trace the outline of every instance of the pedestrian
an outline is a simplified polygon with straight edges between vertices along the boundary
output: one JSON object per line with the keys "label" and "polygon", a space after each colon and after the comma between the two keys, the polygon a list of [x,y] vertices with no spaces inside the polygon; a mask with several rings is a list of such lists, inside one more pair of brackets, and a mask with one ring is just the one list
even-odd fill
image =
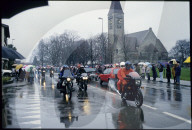
{"label": "pedestrian", "polygon": [[166,72],[167,82],[170,83],[171,73],[170,65],[168,63],[167,65]]}
{"label": "pedestrian", "polygon": [[157,74],[156,69],[154,63],[152,66],[153,77],[153,81],[156,81]]}
{"label": "pedestrian", "polygon": [[161,63],[158,69],[159,69],[160,82],[163,82],[163,65]]}
{"label": "pedestrian", "polygon": [[145,65],[142,65],[142,78],[145,79]]}
{"label": "pedestrian", "polygon": [[146,72],[148,80],[150,80],[150,72],[151,70],[149,66],[146,67]]}
{"label": "pedestrian", "polygon": [[176,79],[175,72],[176,64],[174,64],[171,70],[174,81],[174,83],[176,83]]}
{"label": "pedestrian", "polygon": [[181,70],[181,66],[180,68],[179,63],[176,64],[175,72],[176,80],[176,84],[180,84],[180,80]]}
{"label": "pedestrian", "polygon": [[140,73],[140,68],[138,64],[136,64],[136,71],[139,75]]}

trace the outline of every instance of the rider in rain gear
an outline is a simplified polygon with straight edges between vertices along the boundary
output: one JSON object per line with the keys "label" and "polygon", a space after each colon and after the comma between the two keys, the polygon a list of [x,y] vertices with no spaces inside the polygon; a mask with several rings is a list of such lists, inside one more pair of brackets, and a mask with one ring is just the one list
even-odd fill
{"label": "rider in rain gear", "polygon": [[[119,80],[117,83],[117,87],[120,93],[122,93],[124,91],[124,87],[127,83],[127,80],[124,79],[128,73],[129,75],[130,72],[134,72],[132,68],[131,70],[131,62],[127,61],[125,64],[125,68],[118,69],[120,70],[118,71],[117,76]],[[122,88],[121,86],[122,84]]]}
{"label": "rider in rain gear", "polygon": [[53,78],[54,76],[54,71],[53,66],[51,66],[50,71],[50,76],[51,78],[51,73],[53,70]]}
{"label": "rider in rain gear", "polygon": [[60,87],[61,87],[64,80],[63,78],[62,80],[62,77],[64,73],[65,70],[68,69],[68,66],[66,65],[65,64],[60,72],[59,79],[60,77],[60,84],[59,82]]}
{"label": "rider in rain gear", "polygon": [[81,65],[80,68],[78,68],[76,75],[77,73],[77,78],[76,78],[78,86],[79,84],[79,77],[80,77],[82,73],[86,73],[86,72],[83,65]]}

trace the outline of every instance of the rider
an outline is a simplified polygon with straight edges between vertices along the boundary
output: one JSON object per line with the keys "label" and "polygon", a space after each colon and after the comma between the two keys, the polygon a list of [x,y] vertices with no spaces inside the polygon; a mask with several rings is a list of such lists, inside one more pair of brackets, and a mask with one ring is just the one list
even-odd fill
{"label": "rider", "polygon": [[64,65],[61,70],[60,73],[59,77],[60,79],[60,84],[59,82],[60,87],[61,87],[64,80],[65,79],[60,78],[63,76],[65,70],[68,69],[68,65]]}
{"label": "rider", "polygon": [[120,68],[124,68],[125,66],[125,62],[121,62],[120,64]]}
{"label": "rider", "polygon": [[51,73],[53,70],[53,77],[54,75],[54,71],[53,66],[51,66],[50,71],[50,78],[52,73]]}
{"label": "rider", "polygon": [[[117,87],[120,93],[122,93],[124,89],[124,87],[127,83],[127,81],[123,78],[127,77],[125,76],[131,72],[135,72],[131,69],[131,65],[132,65],[130,61],[126,61],[125,64],[125,68],[123,68],[119,69],[117,76],[119,80],[117,84]],[[122,84],[122,88],[121,86]]]}
{"label": "rider", "polygon": [[86,73],[86,72],[83,65],[81,65],[78,69],[76,73],[77,75],[77,79],[76,77],[77,83],[79,86],[79,78],[82,73]]}
{"label": "rider", "polygon": [[45,76],[46,68],[44,67],[42,67],[41,72],[43,78]]}

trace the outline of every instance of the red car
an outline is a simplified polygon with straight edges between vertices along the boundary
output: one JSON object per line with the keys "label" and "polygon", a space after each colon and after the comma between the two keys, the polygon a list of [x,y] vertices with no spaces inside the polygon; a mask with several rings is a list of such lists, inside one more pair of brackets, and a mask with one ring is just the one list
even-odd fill
{"label": "red car", "polygon": [[103,82],[108,82],[110,78],[116,78],[117,74],[117,73],[120,68],[108,68],[102,73],[104,74],[100,74],[99,77],[99,83],[102,85]]}

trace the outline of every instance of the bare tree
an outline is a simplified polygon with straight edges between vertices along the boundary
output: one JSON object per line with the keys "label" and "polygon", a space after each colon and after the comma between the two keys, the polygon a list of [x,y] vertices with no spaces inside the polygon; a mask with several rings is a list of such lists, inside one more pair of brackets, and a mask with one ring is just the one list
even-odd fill
{"label": "bare tree", "polygon": [[185,59],[189,56],[190,56],[190,41],[188,40],[179,40],[175,43],[177,44],[171,49],[169,53],[169,57],[172,57],[180,60],[181,63],[183,63]]}

